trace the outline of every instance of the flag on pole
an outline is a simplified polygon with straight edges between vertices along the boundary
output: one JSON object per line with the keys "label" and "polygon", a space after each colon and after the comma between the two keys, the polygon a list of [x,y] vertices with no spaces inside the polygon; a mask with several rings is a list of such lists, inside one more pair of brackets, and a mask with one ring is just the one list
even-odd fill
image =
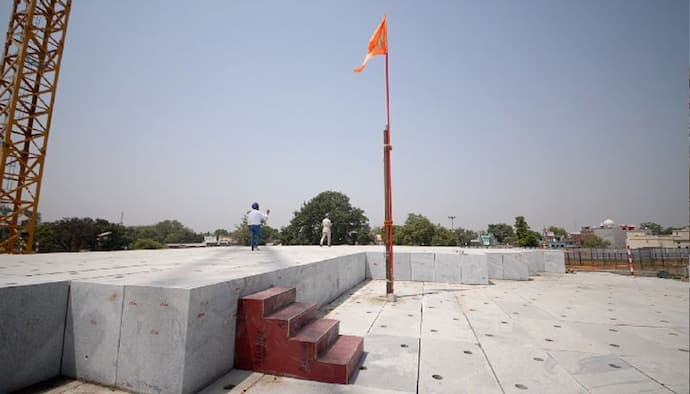
{"label": "flag on pole", "polygon": [[388,55],[387,34],[387,21],[385,15],[370,39],[368,47],[368,52],[362,64],[358,67],[353,70],[356,72],[362,72],[366,66],[370,58],[377,55]]}

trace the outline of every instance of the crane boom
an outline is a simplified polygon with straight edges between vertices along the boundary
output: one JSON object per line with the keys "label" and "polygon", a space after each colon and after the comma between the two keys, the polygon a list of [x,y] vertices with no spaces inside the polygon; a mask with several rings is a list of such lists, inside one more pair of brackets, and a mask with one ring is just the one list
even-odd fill
{"label": "crane boom", "polygon": [[36,224],[39,200],[49,133],[63,50],[71,6],[71,0],[14,0],[0,68],[0,143],[2,150],[0,165],[0,252],[11,253],[31,253]]}

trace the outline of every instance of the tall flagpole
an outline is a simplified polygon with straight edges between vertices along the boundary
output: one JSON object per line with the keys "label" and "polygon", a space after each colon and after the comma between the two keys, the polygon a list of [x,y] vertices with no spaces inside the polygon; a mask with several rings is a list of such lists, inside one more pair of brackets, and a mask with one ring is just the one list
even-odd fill
{"label": "tall flagpole", "polygon": [[392,149],[390,138],[390,110],[389,87],[388,56],[388,51],[386,51],[385,58],[386,97],[386,108],[387,122],[384,131],[384,160],[385,218],[384,225],[387,237],[386,244],[386,295],[389,300],[394,300],[394,276],[393,231],[392,206],[391,166],[390,153]]}

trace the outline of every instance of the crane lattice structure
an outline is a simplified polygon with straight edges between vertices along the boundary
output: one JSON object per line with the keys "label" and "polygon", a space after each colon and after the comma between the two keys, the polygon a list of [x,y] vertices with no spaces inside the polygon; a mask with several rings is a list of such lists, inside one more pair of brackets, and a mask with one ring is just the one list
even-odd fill
{"label": "crane lattice structure", "polygon": [[14,0],[0,68],[0,142],[2,150],[0,165],[1,182],[0,189],[0,252],[11,253],[31,253],[49,133],[63,50],[71,6],[71,0]]}

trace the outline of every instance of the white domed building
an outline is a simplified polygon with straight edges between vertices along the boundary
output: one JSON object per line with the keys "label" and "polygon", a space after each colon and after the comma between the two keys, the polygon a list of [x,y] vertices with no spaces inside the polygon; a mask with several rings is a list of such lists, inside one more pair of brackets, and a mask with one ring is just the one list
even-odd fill
{"label": "white domed building", "polygon": [[616,224],[612,219],[608,218],[601,222],[598,228],[593,228],[593,234],[598,237],[607,241],[610,243],[610,248],[620,249],[624,249],[626,244],[626,232],[618,226]]}
{"label": "white domed building", "polygon": [[616,224],[612,219],[608,218],[607,217],[600,225],[600,227],[605,228],[613,228],[617,225]]}

